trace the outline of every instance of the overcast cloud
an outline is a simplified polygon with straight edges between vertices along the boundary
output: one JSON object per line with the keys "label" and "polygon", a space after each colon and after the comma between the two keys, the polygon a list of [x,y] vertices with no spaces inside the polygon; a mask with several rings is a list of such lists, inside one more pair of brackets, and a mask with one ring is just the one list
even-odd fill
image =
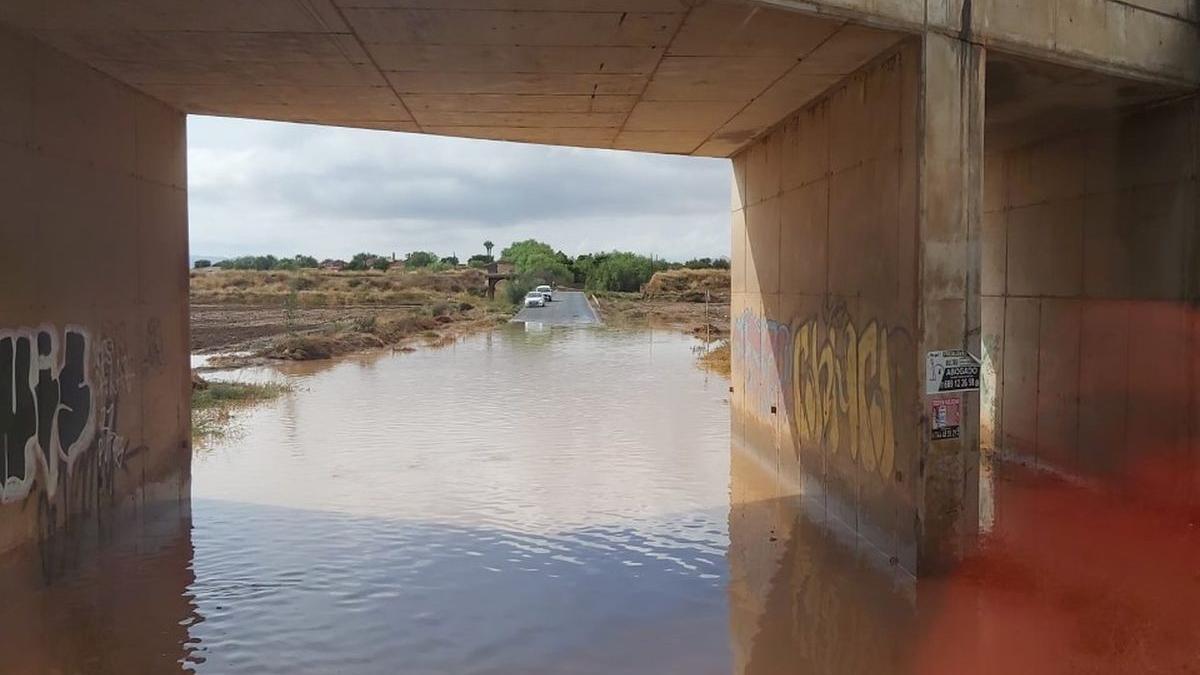
{"label": "overcast cloud", "polygon": [[620,248],[675,259],[729,255],[729,166],[728,161],[435,137],[422,135],[192,116],[189,120],[189,192],[192,255],[297,254],[344,258],[360,251],[385,253],[430,250],[463,258],[482,250],[482,242],[489,238],[501,248],[516,240],[535,237],[571,254]]}

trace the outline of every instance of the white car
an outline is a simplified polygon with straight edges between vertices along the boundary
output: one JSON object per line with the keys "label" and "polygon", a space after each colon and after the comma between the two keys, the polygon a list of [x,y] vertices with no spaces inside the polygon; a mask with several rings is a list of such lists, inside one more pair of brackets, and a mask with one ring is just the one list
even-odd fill
{"label": "white car", "polygon": [[524,305],[526,308],[535,307],[546,307],[546,298],[544,294],[538,291],[531,291],[525,296]]}
{"label": "white car", "polygon": [[536,287],[535,291],[541,293],[544,297],[547,303],[552,302],[552,288],[547,285],[541,285]]}

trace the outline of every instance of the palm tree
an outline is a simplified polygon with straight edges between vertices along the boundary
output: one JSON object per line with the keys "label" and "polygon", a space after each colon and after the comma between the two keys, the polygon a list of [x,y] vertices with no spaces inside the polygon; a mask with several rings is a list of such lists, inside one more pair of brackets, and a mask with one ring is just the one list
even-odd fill
{"label": "palm tree", "polygon": [[492,250],[494,246],[493,242],[489,240],[483,242],[489,258],[492,254]]}

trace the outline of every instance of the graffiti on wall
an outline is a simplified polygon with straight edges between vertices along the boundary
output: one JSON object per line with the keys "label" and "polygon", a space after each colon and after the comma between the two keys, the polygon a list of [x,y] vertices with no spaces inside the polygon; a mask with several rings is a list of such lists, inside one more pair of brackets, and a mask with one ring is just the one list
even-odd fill
{"label": "graffiti on wall", "polygon": [[791,331],[789,326],[760,316],[747,308],[735,321],[733,327],[733,346],[739,352],[733,356],[742,367],[745,402],[746,409],[757,416],[768,415],[771,407],[790,409],[792,391],[786,384],[791,377]]}
{"label": "graffiti on wall", "polygon": [[793,344],[793,374],[791,381],[794,391],[796,431],[801,444],[821,444],[834,454],[844,454],[863,468],[885,477],[890,476],[895,466],[895,432],[893,387],[894,367],[889,354],[891,337],[887,328],[872,320],[858,328],[843,309],[834,309],[797,326]]}
{"label": "graffiti on wall", "polygon": [[842,454],[865,469],[886,477],[893,473],[895,462],[895,399],[893,394],[895,371],[891,356],[892,331],[873,320],[857,326],[843,306],[827,307],[821,314],[789,326],[746,310],[733,322],[735,360],[741,367],[746,412],[763,420],[773,405],[785,412],[799,445],[823,447],[833,454]]}
{"label": "graffiti on wall", "polygon": [[[34,329],[0,330],[0,459],[3,479],[0,483],[0,503],[18,501],[29,495],[35,484],[41,484],[41,492],[50,503],[68,486],[82,455],[89,454],[98,460],[87,467],[101,470],[118,462],[127,446],[116,430],[118,400],[123,378],[123,366],[111,339],[94,340],[86,329],[70,325],[61,333],[51,326]],[[103,476],[89,475],[87,483],[94,483]]]}

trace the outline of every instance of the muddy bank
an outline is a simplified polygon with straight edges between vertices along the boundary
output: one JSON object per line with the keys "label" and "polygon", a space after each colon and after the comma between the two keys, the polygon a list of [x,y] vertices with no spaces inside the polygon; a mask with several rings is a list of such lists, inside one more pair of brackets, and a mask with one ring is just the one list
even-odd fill
{"label": "muddy bank", "polygon": [[268,307],[192,305],[192,349],[194,353],[231,352],[210,359],[205,368],[223,368],[243,366],[271,360],[314,360],[374,349],[407,349],[419,344],[441,344],[478,330],[485,330],[508,321],[512,312],[505,307],[489,304],[483,305],[462,302],[413,307],[331,308],[294,311]]}
{"label": "muddy bank", "polygon": [[[417,346],[445,344],[470,333],[495,327],[508,321],[516,310],[504,301],[483,298],[484,278],[475,270],[452,270],[441,272],[335,272],[311,270],[266,272],[212,270],[192,273],[191,350],[198,354],[222,353],[207,362],[205,369],[237,367],[276,360],[312,360],[377,349],[411,349]],[[716,346],[729,339],[728,271],[677,270],[657,273],[642,293],[591,293],[603,322],[616,327],[651,327],[685,332]]]}
{"label": "muddy bank", "polygon": [[513,311],[507,304],[483,298],[484,279],[476,270],[453,270],[442,272],[333,272],[312,270],[263,272],[211,270],[192,274],[191,343],[192,353],[236,353],[211,359],[205,368],[237,367],[270,360],[315,360],[371,349],[407,348],[413,343],[442,343],[507,321]]}
{"label": "muddy bank", "polygon": [[679,269],[656,272],[640,293],[596,292],[592,294],[605,322],[618,327],[646,327],[672,329],[692,334],[703,340],[716,342],[728,339],[730,331],[730,274],[728,270],[705,269],[699,270]]}
{"label": "muddy bank", "polygon": [[607,293],[596,293],[594,297],[602,319],[606,324],[618,327],[649,327],[677,330],[692,334],[701,339],[719,340],[728,339],[730,331],[730,306],[728,301],[706,303],[663,300],[646,298],[639,294]]}

